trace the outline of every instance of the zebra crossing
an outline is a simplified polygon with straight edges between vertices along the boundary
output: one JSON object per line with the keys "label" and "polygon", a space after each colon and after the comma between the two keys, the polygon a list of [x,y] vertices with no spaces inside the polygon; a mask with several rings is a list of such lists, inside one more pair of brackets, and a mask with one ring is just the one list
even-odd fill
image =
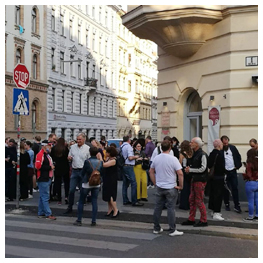
{"label": "zebra crossing", "polygon": [[90,226],[90,219],[84,219],[82,227],[72,226],[75,218],[65,217],[58,217],[56,221],[51,221],[44,219],[40,219],[35,216],[6,214],[5,227],[5,251],[6,257],[50,258],[85,258],[108,257],[125,257],[126,252],[134,250],[144,242],[150,242],[159,236],[152,233],[152,224],[107,220],[97,220],[97,227]]}

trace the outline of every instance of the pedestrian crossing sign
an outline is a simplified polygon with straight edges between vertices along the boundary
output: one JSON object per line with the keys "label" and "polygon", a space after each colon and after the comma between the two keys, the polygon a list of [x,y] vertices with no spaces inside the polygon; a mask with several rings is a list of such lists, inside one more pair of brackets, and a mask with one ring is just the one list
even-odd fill
{"label": "pedestrian crossing sign", "polygon": [[29,94],[28,90],[23,89],[19,89],[15,88],[13,90],[13,114],[28,115],[29,115]]}

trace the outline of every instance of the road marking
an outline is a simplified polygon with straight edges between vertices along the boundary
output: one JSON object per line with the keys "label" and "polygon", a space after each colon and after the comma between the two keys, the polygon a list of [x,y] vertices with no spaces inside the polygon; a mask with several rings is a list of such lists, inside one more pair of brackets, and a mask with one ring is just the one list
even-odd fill
{"label": "road marking", "polygon": [[5,253],[6,255],[22,257],[33,258],[85,258],[102,258],[98,256],[96,256],[78,253],[72,253],[57,251],[48,250],[44,249],[28,248],[29,247],[14,246],[6,245],[5,248]]}
{"label": "road marking", "polygon": [[18,239],[23,240],[35,241],[37,240],[43,242],[58,244],[64,245],[68,245],[82,247],[88,247],[101,249],[105,249],[121,251],[127,251],[134,248],[138,246],[139,245],[131,244],[126,244],[113,242],[101,241],[94,240],[82,238],[72,238],[59,236],[55,236],[39,234],[24,233],[21,236],[21,232],[6,231],[5,233],[5,237],[8,238]]}

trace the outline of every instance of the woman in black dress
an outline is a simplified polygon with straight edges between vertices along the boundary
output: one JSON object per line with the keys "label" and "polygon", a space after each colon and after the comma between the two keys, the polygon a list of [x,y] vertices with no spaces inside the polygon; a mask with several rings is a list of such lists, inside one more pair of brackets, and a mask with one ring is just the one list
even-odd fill
{"label": "woman in black dress", "polygon": [[[117,166],[116,162],[117,150],[113,146],[106,148],[106,160],[103,164],[104,171],[103,176],[103,180],[102,197],[103,201],[108,202],[108,211],[106,215],[107,216],[111,216],[112,218],[116,218],[120,213],[117,207],[116,201],[117,195],[117,178],[118,180],[117,171]],[[103,160],[101,155],[98,155],[101,161]]]}

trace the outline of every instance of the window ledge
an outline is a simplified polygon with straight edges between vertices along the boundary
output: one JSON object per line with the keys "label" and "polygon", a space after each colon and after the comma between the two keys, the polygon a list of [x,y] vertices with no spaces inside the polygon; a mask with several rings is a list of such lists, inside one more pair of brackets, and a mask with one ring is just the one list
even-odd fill
{"label": "window ledge", "polygon": [[39,39],[40,39],[40,35],[37,34],[33,32],[31,32],[31,36],[34,37],[38,38]]}
{"label": "window ledge", "polygon": [[66,39],[66,36],[64,35],[59,35],[62,37]]}
{"label": "window ledge", "polygon": [[63,76],[66,76],[66,74],[61,72],[62,77]]}

